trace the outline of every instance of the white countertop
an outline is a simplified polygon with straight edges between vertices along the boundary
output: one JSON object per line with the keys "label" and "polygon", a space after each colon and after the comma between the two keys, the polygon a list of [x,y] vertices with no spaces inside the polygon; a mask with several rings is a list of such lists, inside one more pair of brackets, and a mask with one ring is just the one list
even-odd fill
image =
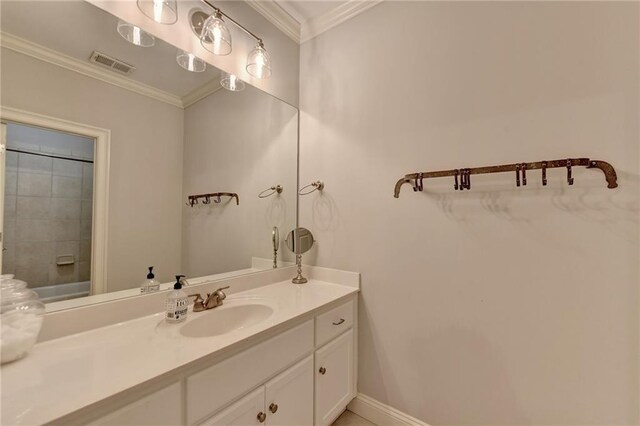
{"label": "white countertop", "polygon": [[[257,324],[216,337],[192,338],[181,336],[177,330],[182,324],[166,324],[163,312],[129,321],[37,344],[24,359],[4,365],[0,369],[2,384],[2,424],[42,424],[59,418],[139,384],[184,366],[194,361],[227,349],[251,337],[265,333],[277,326],[320,308],[336,300],[357,292],[359,288],[329,283],[312,279],[305,285],[292,285],[289,280],[231,295],[226,299],[225,304],[239,299],[256,298],[275,308],[272,316]],[[189,312],[187,322],[213,311],[196,313]]]}

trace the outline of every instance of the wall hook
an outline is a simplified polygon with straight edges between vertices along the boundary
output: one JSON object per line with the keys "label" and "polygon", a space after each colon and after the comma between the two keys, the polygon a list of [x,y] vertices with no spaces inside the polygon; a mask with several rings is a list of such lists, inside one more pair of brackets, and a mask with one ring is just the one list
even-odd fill
{"label": "wall hook", "polygon": [[[298,191],[299,195],[307,195],[315,191],[321,191],[323,190],[325,185],[322,181],[315,181],[303,187]],[[311,189],[306,191],[304,190],[308,188],[313,188]]]}
{"label": "wall hook", "polygon": [[[592,160],[588,158],[565,158],[563,159],[551,160],[523,163],[516,163],[460,169],[441,170],[407,174],[398,180],[394,187],[394,197],[398,198],[400,193],[401,187],[406,184],[412,185],[418,190],[419,186],[422,186],[424,179],[454,176],[454,189],[462,190],[465,189],[470,189],[470,174],[509,173],[516,172],[516,185],[520,187],[520,173],[522,170],[522,178],[525,185],[527,184],[526,177],[526,171],[542,169],[542,181],[543,185],[547,185],[546,169],[557,168],[567,168],[567,179],[570,186],[575,181],[571,175],[571,168],[577,166],[581,166],[591,169],[598,169],[603,172],[608,188],[612,189],[618,187],[616,171],[610,163],[600,160]],[[456,179],[459,175],[460,181],[456,188]]]}
{"label": "wall hook", "polygon": [[207,205],[211,203],[211,200],[209,195],[206,195],[204,201],[203,199],[203,204],[206,204]]}
{"label": "wall hook", "polygon": [[281,194],[284,188],[280,185],[276,185],[266,189],[259,193],[258,197],[261,198],[266,198],[277,193],[277,194]]}
{"label": "wall hook", "polygon": [[456,169],[454,171],[454,190],[458,190],[458,179],[459,171],[460,170]]}
{"label": "wall hook", "polygon": [[568,185],[573,185],[574,181],[574,180],[572,177],[572,163],[571,159],[567,159],[566,161],[567,173],[567,179]]}

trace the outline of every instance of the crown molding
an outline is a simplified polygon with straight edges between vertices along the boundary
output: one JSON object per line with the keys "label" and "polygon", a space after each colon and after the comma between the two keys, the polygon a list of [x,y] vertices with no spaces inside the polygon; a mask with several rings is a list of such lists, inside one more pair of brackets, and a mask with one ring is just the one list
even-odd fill
{"label": "crown molding", "polygon": [[219,78],[214,78],[214,79],[195,89],[182,97],[182,107],[186,109],[188,107],[203,99],[213,93],[214,93],[222,88],[220,84]]}
{"label": "crown molding", "polygon": [[0,46],[37,59],[81,74],[113,85],[132,92],[178,107],[183,108],[183,103],[180,97],[153,87],[103,69],[59,52],[40,45],[5,32],[0,32]]}
{"label": "crown molding", "polygon": [[280,6],[273,0],[244,0],[248,5],[259,13],[294,41],[300,45],[301,24],[291,16]]}
{"label": "crown molding", "polygon": [[301,44],[329,30],[375,6],[384,0],[349,0],[326,13],[310,20],[308,20],[301,25],[300,40]]}
{"label": "crown molding", "polygon": [[349,0],[339,5],[333,9],[322,15],[304,22],[300,23],[283,9],[277,2],[277,0],[244,0],[246,3],[298,44],[301,44],[356,16],[382,2],[384,0]]}

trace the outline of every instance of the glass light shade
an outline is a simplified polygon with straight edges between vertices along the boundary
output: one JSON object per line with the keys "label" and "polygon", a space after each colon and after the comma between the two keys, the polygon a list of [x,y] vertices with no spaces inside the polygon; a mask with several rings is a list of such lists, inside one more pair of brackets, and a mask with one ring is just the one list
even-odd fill
{"label": "glass light shade", "polygon": [[177,7],[177,0],[137,0],[138,7],[143,14],[148,17],[161,24],[174,24],[178,20]]}
{"label": "glass light shade", "polygon": [[155,45],[155,38],[150,34],[144,31],[138,27],[134,25],[124,21],[119,20],[117,27],[118,33],[125,39],[131,43],[137,46],[144,47],[151,47]]}
{"label": "glass light shade", "polygon": [[271,60],[270,56],[266,51],[262,42],[259,42],[253,50],[248,54],[246,69],[249,74],[257,78],[263,79],[271,77]]}
{"label": "glass light shade", "polygon": [[201,43],[204,48],[214,54],[222,56],[230,54],[232,50],[232,44],[230,31],[222,19],[222,14],[218,11],[217,11],[204,22],[200,38]]}
{"label": "glass light shade", "polygon": [[220,83],[222,87],[230,91],[242,91],[245,87],[245,83],[236,76],[234,74],[230,74],[225,72],[221,72],[221,78]]}
{"label": "glass light shade", "polygon": [[201,59],[197,57],[191,53],[179,49],[176,58],[177,63],[186,70],[193,72],[204,72],[206,68],[206,63]]}

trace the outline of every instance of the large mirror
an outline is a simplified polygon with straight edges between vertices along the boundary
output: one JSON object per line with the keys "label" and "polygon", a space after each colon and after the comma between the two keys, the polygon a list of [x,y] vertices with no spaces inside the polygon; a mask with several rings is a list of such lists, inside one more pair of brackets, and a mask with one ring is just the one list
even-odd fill
{"label": "large mirror", "polygon": [[[202,73],[186,70],[204,64],[185,53],[179,65],[180,50],[83,1],[2,1],[0,5],[2,34],[1,89],[4,159],[0,175],[4,183],[2,229],[3,234],[2,274],[14,274],[39,292],[42,299],[61,307],[137,295],[151,265],[158,281],[169,284],[175,274],[212,280],[274,267],[292,259],[271,240],[276,227],[282,235],[296,226],[298,109],[247,84],[242,91],[228,91],[220,85],[221,72],[208,64]],[[243,82],[231,82],[237,89]]]}

